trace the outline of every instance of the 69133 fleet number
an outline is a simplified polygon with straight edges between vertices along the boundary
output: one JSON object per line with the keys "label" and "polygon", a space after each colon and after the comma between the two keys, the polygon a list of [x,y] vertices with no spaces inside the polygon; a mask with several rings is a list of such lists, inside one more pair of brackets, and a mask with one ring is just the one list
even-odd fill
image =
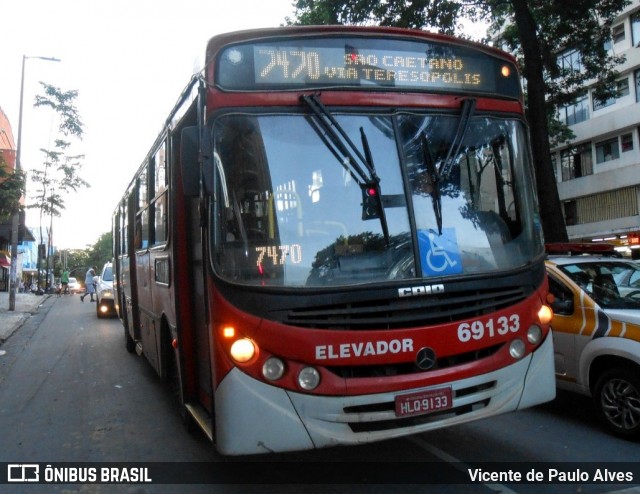
{"label": "69133 fleet number", "polygon": [[457,334],[460,342],[465,343],[474,340],[480,340],[484,338],[492,338],[518,332],[520,328],[520,319],[518,314],[514,314],[507,316],[502,316],[494,320],[493,318],[486,321],[476,320],[472,322],[461,323],[458,327]]}

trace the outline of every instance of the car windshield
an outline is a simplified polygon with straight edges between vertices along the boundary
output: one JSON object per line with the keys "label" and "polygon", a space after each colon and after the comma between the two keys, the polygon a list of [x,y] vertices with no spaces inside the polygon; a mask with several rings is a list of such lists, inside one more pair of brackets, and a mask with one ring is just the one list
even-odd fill
{"label": "car windshield", "polygon": [[640,309],[640,268],[632,263],[622,262],[604,262],[590,262],[567,264],[559,266],[570,278],[584,290],[603,308],[616,309]]}
{"label": "car windshield", "polygon": [[104,281],[113,281],[113,277],[112,268],[111,266],[106,266],[103,270],[102,277],[100,278]]}
{"label": "car windshield", "polygon": [[[218,117],[213,128],[217,189],[212,210],[212,259],[216,273],[231,282],[269,286],[335,286],[385,280],[458,276],[518,268],[543,251],[528,158],[526,134],[522,121],[475,115],[457,146],[452,145],[460,123],[459,115],[393,114],[334,114],[336,131],[323,124],[318,114],[262,115],[235,113]],[[354,169],[353,162],[357,160],[360,170]]]}

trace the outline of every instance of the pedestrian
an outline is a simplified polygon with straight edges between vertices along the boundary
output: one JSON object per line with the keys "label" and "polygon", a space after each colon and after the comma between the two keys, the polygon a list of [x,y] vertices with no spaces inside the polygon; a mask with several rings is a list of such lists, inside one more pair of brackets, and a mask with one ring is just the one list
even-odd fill
{"label": "pedestrian", "polygon": [[96,274],[97,269],[94,265],[94,267],[90,267],[87,271],[85,275],[85,292],[80,298],[83,303],[85,296],[90,295],[91,299],[90,301],[92,302],[96,301],[94,299],[95,288],[94,277]]}
{"label": "pedestrian", "polygon": [[69,274],[70,274],[67,268],[66,267],[63,271],[61,278],[62,289],[62,293],[67,294],[69,293],[69,287],[68,289],[69,279]]}

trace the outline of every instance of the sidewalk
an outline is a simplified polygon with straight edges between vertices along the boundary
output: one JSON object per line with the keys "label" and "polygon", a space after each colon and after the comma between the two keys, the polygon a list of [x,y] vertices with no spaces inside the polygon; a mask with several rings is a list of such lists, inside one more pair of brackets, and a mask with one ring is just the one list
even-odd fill
{"label": "sidewalk", "polygon": [[9,292],[0,292],[0,345],[33,314],[37,312],[40,305],[46,301],[50,295],[37,295],[30,293],[16,293],[15,311],[9,311]]}

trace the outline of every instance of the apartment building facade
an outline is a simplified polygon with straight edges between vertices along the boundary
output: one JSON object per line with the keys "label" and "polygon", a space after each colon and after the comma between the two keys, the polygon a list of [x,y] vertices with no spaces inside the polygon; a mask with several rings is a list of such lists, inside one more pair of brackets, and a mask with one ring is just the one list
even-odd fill
{"label": "apartment building facade", "polygon": [[[640,258],[640,0],[634,0],[612,24],[612,38],[607,47],[617,55],[625,55],[626,61],[618,67],[619,77],[617,81],[618,97],[601,100],[595,97],[591,90],[584,98],[574,104],[561,109],[559,118],[569,125],[576,136],[569,145],[565,144],[552,150],[556,178],[570,241],[600,242],[605,241],[616,244],[625,256]],[[580,64],[577,52],[569,50],[561,55],[563,64]]]}

